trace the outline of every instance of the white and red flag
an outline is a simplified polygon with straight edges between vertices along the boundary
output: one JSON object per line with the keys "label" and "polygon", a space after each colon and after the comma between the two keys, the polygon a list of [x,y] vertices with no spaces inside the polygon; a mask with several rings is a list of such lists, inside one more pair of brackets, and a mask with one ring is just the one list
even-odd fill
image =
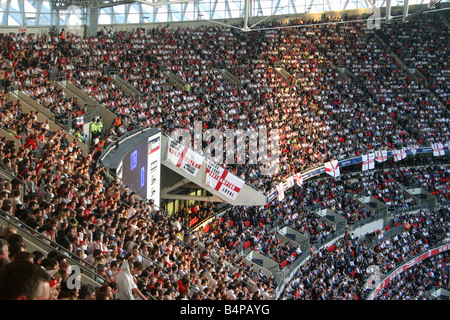
{"label": "white and red flag", "polygon": [[334,177],[338,177],[340,175],[339,162],[336,160],[332,160],[329,162],[325,163],[325,172],[330,175]]}
{"label": "white and red flag", "polygon": [[206,180],[206,184],[233,200],[235,200],[239,193],[245,182],[241,179],[231,173],[219,165],[207,159]]}
{"label": "white and red flag", "polygon": [[413,155],[416,155],[417,151],[419,147],[420,146],[415,145],[413,146],[408,147],[409,151],[410,150]]}
{"label": "white and red flag", "polygon": [[392,150],[394,158],[394,161],[398,162],[406,158],[406,149],[404,148],[397,150]]}
{"label": "white and red flag", "polygon": [[436,156],[441,156],[445,155],[444,147],[442,143],[433,143],[432,145],[433,155]]}
{"label": "white and red flag", "polygon": [[295,173],[293,177],[294,179],[294,180],[298,186],[301,186],[303,183],[303,178],[301,174],[302,173],[296,173],[296,175]]}
{"label": "white and red flag", "polygon": [[188,147],[178,143],[172,139],[169,138],[166,160],[187,172],[195,177],[198,173],[203,161],[203,157]]}
{"label": "white and red flag", "polygon": [[381,163],[386,161],[387,159],[387,150],[382,150],[378,151],[375,151],[375,161],[379,162]]}
{"label": "white and red flag", "polygon": [[84,116],[78,116],[80,117],[76,117],[76,126],[79,127],[80,127],[84,125]]}
{"label": "white and red flag", "polygon": [[283,182],[280,183],[276,186],[277,194],[278,201],[280,201],[284,200],[285,197],[284,188]]}
{"label": "white and red flag", "polygon": [[362,171],[365,171],[369,170],[374,169],[375,165],[375,153],[369,153],[371,154],[366,154],[362,156]]}

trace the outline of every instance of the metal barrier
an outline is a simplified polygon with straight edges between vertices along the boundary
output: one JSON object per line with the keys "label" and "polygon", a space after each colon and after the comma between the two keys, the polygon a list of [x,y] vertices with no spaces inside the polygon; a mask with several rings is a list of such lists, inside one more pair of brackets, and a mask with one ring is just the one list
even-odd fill
{"label": "metal barrier", "polygon": [[408,207],[392,208],[388,209],[388,214],[395,215],[402,214],[402,213],[414,211],[424,209],[430,209],[430,207],[429,203],[423,203],[425,204],[409,206]]}
{"label": "metal barrier", "polygon": [[105,145],[103,150],[99,158],[101,161],[108,154],[110,150],[116,146],[116,144],[120,144],[121,143],[127,139],[133,136],[150,129],[154,129],[149,127],[145,128],[141,126],[137,125],[135,129],[126,132],[121,136],[119,138],[116,142],[117,143],[111,143],[107,145]]}
{"label": "metal barrier", "polygon": [[1,162],[0,163],[0,170],[2,170],[5,175],[7,175],[10,180],[16,179],[17,178],[21,176],[10,168],[5,165]]}
{"label": "metal barrier", "polygon": [[57,72],[55,77],[55,81],[57,82],[66,81],[67,79],[67,78],[65,74],[61,72]]}
{"label": "metal barrier", "polygon": [[363,219],[353,222],[348,222],[347,227],[348,230],[351,231],[361,227],[365,225],[381,218],[385,215],[383,214],[375,213]]}
{"label": "metal barrier", "polygon": [[369,246],[374,247],[379,243],[384,241],[401,233],[405,230],[405,225],[401,225],[396,227],[391,228],[388,230],[383,231],[382,235],[380,236],[376,234],[370,235],[366,235],[365,240],[364,242]]}
{"label": "metal barrier", "polygon": [[[72,118],[74,119],[56,119],[56,122],[59,124],[68,131],[70,131],[76,128],[77,126],[77,118]],[[93,110],[88,112],[84,115],[83,116],[83,124],[87,124],[95,120],[100,114],[99,107],[97,107]]]}
{"label": "metal barrier", "polygon": [[19,90],[19,86],[17,85],[11,85],[13,86],[8,86],[6,90],[8,93],[12,92],[17,91]]}
{"label": "metal barrier", "polygon": [[69,131],[73,131],[77,126],[76,124],[77,120],[75,119],[55,119],[55,122],[60,125],[66,130]]}
{"label": "metal barrier", "polygon": [[[271,271],[274,275],[275,282],[278,284],[277,289],[278,295],[282,293],[285,287],[291,280],[295,275],[298,270],[311,256],[311,251],[304,251],[294,262],[279,271]],[[278,298],[279,296],[275,297]]]}

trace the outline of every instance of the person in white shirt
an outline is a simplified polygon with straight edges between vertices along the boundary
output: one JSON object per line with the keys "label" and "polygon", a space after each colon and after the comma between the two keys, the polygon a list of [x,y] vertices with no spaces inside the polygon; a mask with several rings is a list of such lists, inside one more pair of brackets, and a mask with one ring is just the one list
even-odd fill
{"label": "person in white shirt", "polygon": [[56,225],[52,225],[48,227],[47,230],[43,231],[41,234],[46,238],[49,240],[48,243],[49,244],[52,242],[49,241],[55,242],[56,242]]}
{"label": "person in white shirt", "polygon": [[21,196],[21,191],[17,189],[16,189],[12,191],[13,199],[12,197],[13,210],[16,211],[18,205],[22,205],[22,202],[20,198]]}
{"label": "person in white shirt", "polygon": [[181,223],[180,220],[181,222],[181,217],[177,217],[177,219],[172,223],[174,227],[177,231],[181,231],[182,227]]}
{"label": "person in white shirt", "polygon": [[119,287],[119,290],[117,294],[117,300],[136,300],[138,299],[143,300],[148,300],[146,296],[138,289],[134,275],[139,275],[142,271],[142,264],[138,262],[133,262],[133,267],[131,270],[128,260],[125,260],[122,265],[120,269],[113,277],[113,281],[116,282]]}
{"label": "person in white shirt", "polygon": [[88,246],[87,250],[87,254],[90,255],[95,251],[93,250],[98,250],[103,251],[102,249],[103,235],[99,233],[96,233],[94,237],[94,241],[91,242]]}

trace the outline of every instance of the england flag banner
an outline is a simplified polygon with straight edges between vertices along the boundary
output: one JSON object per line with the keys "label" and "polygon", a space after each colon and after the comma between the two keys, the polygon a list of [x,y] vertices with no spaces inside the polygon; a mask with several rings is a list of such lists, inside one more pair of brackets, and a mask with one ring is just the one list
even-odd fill
{"label": "england flag banner", "polygon": [[386,161],[387,159],[387,150],[382,150],[378,151],[375,151],[375,161],[379,162],[381,163]]}
{"label": "england flag banner", "polygon": [[76,117],[76,126],[78,127],[82,127],[84,124],[84,116],[78,116],[80,117]]}
{"label": "england flag banner", "polygon": [[235,200],[239,193],[245,182],[241,179],[232,174],[228,171],[219,165],[207,159],[206,180],[206,184],[233,200]]}
{"label": "england flag banner", "polygon": [[416,144],[415,146],[411,146],[408,148],[414,156],[415,154],[416,156],[417,151],[419,148]]}
{"label": "england flag banner", "polygon": [[191,149],[185,146],[178,143],[172,139],[169,138],[166,160],[190,174],[195,177],[198,173],[201,167],[203,161],[203,157],[199,154],[195,152]]}
{"label": "england flag banner", "polygon": [[403,148],[399,150],[393,150],[394,161],[398,162],[406,158],[406,150]]}
{"label": "england flag banner", "polygon": [[332,160],[332,161],[325,163],[325,172],[330,175],[334,177],[338,177],[340,175],[339,162],[336,160]]}
{"label": "england flag banner", "polygon": [[375,153],[371,153],[362,156],[362,171],[365,171],[369,170],[374,169],[375,165]]}
{"label": "england flag banner", "polygon": [[441,156],[445,155],[444,147],[442,143],[433,143],[432,145],[433,155],[436,156]]}
{"label": "england flag banner", "polygon": [[289,176],[291,177],[286,178],[283,185],[284,185],[284,189],[286,190],[292,188],[290,187],[294,187],[295,183],[294,177],[293,176]]}
{"label": "england flag banner", "polygon": [[303,182],[303,178],[301,174],[302,173],[297,173],[293,176],[294,180],[298,186],[302,186]]}
{"label": "england flag banner", "polygon": [[284,186],[282,181],[281,183],[280,183],[276,186],[277,194],[278,201],[280,201],[284,200],[285,196],[284,191]]}

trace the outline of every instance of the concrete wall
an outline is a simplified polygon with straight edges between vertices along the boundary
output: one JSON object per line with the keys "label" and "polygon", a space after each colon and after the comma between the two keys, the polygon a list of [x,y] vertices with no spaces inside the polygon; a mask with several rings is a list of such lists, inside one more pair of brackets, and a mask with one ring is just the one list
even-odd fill
{"label": "concrete wall", "polygon": [[384,226],[384,219],[379,219],[372,222],[365,224],[360,227],[355,229],[350,232],[353,235],[360,237],[369,233],[373,232],[377,230],[382,230]]}
{"label": "concrete wall", "polygon": [[[255,262],[251,262],[256,266],[261,267],[269,271],[269,273],[271,269],[276,270],[280,269],[278,263],[271,259],[257,252],[253,251],[251,251],[249,255],[246,258],[251,261],[255,259],[256,260],[260,260],[258,261],[262,262],[262,266]],[[256,267],[253,268],[256,269]]]}
{"label": "concrete wall", "polygon": [[310,247],[309,241],[309,237],[295,230],[290,227],[284,227],[278,232],[284,235],[293,235],[294,237],[294,241],[299,244],[300,244],[301,250],[304,251],[308,250]]}

